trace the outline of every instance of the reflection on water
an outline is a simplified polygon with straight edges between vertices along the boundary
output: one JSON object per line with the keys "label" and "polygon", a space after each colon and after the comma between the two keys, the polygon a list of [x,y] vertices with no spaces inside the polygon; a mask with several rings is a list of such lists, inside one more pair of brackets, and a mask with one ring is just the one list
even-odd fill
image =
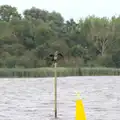
{"label": "reflection on water", "polygon": [[[112,77],[107,76],[105,77],[64,77],[58,78],[58,120],[75,120],[75,109],[76,91],[80,92],[83,99],[85,110],[87,116],[87,120],[120,120],[120,77]],[[23,79],[15,78],[5,79],[1,78],[3,79],[0,79],[0,120],[54,120],[54,92],[53,78],[33,78]]]}

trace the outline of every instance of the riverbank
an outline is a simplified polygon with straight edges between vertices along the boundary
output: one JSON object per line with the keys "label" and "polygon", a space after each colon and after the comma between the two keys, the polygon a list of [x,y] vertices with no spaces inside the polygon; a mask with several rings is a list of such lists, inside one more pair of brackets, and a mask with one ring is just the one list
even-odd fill
{"label": "riverbank", "polygon": [[[111,75],[115,76],[120,75],[120,69],[110,68],[73,68],[65,67],[67,68],[62,67],[58,67],[57,70],[57,75],[60,76],[102,76]],[[53,77],[54,75],[54,68],[50,68],[44,67],[46,68],[34,68],[30,69],[16,68],[11,68],[13,69],[7,68],[1,68],[0,71],[0,77]]]}

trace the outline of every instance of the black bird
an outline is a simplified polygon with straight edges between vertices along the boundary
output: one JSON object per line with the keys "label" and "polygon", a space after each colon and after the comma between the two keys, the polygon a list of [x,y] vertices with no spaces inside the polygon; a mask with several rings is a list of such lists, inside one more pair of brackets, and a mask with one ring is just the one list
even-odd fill
{"label": "black bird", "polygon": [[48,62],[49,61],[53,63],[60,61],[59,60],[64,58],[64,56],[60,53],[57,51],[56,50],[55,54],[50,54],[45,58],[47,61]]}
{"label": "black bird", "polygon": [[62,54],[60,52],[59,54],[57,50],[55,53],[56,54],[50,54],[48,57],[52,60],[50,61],[56,62],[63,58],[64,58]]}

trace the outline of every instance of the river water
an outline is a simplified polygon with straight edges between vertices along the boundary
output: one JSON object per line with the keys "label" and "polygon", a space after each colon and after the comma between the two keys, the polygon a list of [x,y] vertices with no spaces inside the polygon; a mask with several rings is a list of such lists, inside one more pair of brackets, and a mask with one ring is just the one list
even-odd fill
{"label": "river water", "polygon": [[[97,77],[61,77],[57,79],[58,91],[58,120],[75,120],[75,101],[77,98],[75,92],[79,92],[81,93],[81,97],[83,101],[86,115],[87,116],[87,120],[120,120],[120,77],[118,76],[113,77],[109,76],[103,76],[99,77],[95,76]],[[0,81],[0,120],[54,120],[54,82],[53,78],[1,78]]]}

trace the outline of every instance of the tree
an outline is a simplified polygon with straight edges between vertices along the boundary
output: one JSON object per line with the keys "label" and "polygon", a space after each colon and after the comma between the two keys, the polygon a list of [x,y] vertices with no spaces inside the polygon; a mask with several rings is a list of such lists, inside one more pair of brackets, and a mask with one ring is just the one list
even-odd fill
{"label": "tree", "polygon": [[32,9],[26,9],[23,13],[26,19],[27,18],[28,20],[29,17],[41,20],[43,20],[45,23],[48,19],[48,13],[49,15],[48,11],[42,10],[35,7],[30,8]]}
{"label": "tree", "polygon": [[90,38],[93,42],[97,50],[100,52],[101,56],[103,56],[106,52],[106,51],[110,46],[111,48],[110,43],[111,43],[113,42],[114,32],[113,26],[110,24],[107,18],[100,18],[102,19],[98,18],[95,18],[91,17],[90,20],[90,24],[92,25],[88,26],[91,28],[89,28],[90,30],[88,35],[88,39]]}
{"label": "tree", "polygon": [[[120,16],[116,17],[114,16],[109,19],[105,17],[100,18],[95,16],[89,16],[84,19],[81,18],[77,23],[74,19],[70,19],[65,21],[62,15],[56,11],[50,12],[49,11],[33,7],[24,11],[22,16],[18,13],[17,8],[9,5],[2,5],[0,8],[0,57],[1,55],[0,62],[0,67],[10,67],[8,68],[17,67],[23,67],[28,68],[48,66],[45,63],[44,57],[51,53],[54,53],[56,50],[64,54],[65,62],[61,62],[60,65],[67,66],[73,66],[77,65],[84,66],[91,66],[120,67],[118,63],[119,63],[120,43]],[[48,63],[49,65],[49,60]]]}
{"label": "tree", "polygon": [[2,20],[8,22],[13,18],[15,17],[20,18],[21,18],[21,15],[18,13],[16,8],[9,5],[3,5],[1,6],[0,7],[0,20]]}

